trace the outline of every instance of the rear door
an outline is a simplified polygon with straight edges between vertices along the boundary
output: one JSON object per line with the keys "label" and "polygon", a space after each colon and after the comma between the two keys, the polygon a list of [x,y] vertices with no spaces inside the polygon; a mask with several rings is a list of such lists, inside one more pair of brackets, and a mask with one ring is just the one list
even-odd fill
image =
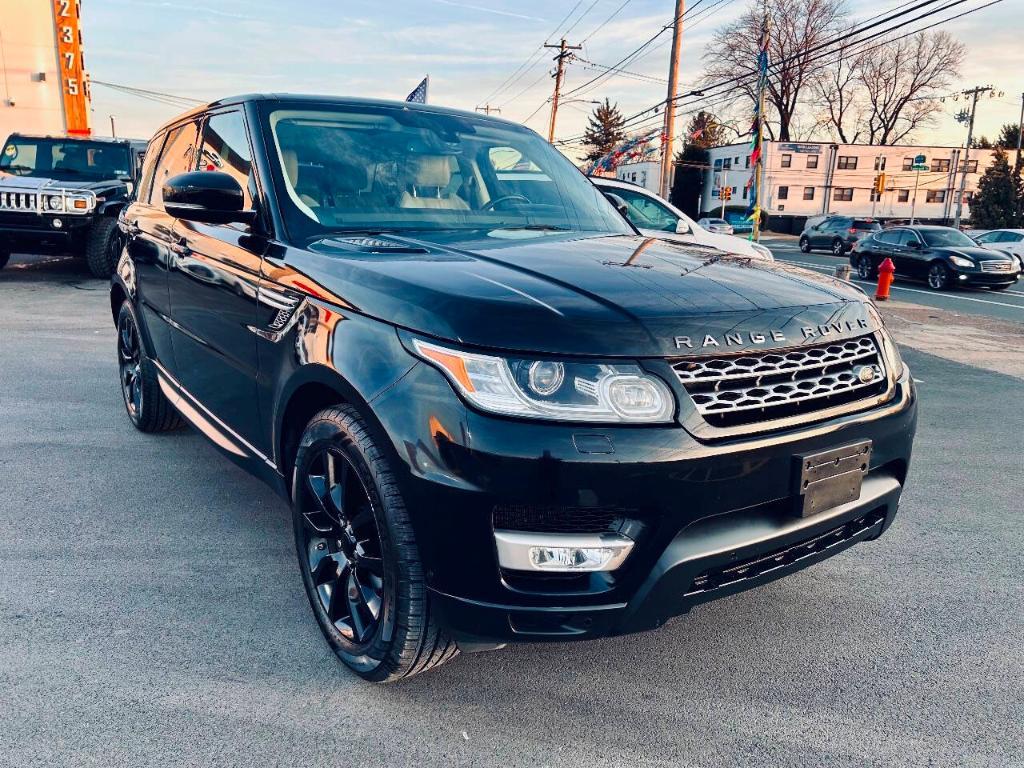
{"label": "rear door", "polygon": [[161,188],[167,178],[188,169],[194,161],[198,127],[196,122],[188,122],[170,129],[152,142],[148,151],[147,166],[137,201],[125,212],[124,223],[127,233],[127,249],[136,269],[137,303],[149,340],[153,357],[172,373],[176,369],[171,338],[171,311],[168,287],[168,274],[173,258],[173,219],[163,210]]}
{"label": "rear door", "polygon": [[[179,381],[202,406],[262,453],[266,453],[265,437],[259,427],[256,386],[257,368],[257,337],[253,334],[261,263],[267,240],[254,234],[247,224],[220,225],[178,220],[174,224],[175,251],[168,277],[171,308],[174,321],[172,336]],[[244,116],[239,108],[210,114],[201,127],[197,169],[224,172],[234,177],[245,192],[245,207],[251,210],[256,192],[251,146]]]}

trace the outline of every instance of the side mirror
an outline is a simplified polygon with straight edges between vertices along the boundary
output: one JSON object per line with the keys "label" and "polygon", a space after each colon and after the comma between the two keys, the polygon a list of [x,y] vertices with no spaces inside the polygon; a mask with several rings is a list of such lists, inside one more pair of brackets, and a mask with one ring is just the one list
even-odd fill
{"label": "side mirror", "polygon": [[691,233],[691,229],[687,222],[683,219],[679,219],[676,224],[675,231],[676,234],[687,234]]}
{"label": "side mirror", "polygon": [[174,176],[165,182],[162,189],[164,207],[171,216],[186,220],[216,224],[239,223],[252,223],[257,216],[254,210],[244,210],[244,194],[238,182],[226,173],[214,171],[195,171]]}
{"label": "side mirror", "polygon": [[621,215],[628,220],[630,220],[628,215],[629,211],[627,203],[619,196],[611,192],[604,192],[606,197],[614,206]]}

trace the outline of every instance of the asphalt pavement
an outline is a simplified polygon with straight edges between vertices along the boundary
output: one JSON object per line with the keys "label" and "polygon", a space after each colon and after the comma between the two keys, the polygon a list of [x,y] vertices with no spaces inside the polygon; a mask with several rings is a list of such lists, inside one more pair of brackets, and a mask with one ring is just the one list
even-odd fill
{"label": "asphalt pavement", "polygon": [[[947,310],[1024,323],[1024,278],[1008,290],[994,291],[983,288],[970,288],[958,287],[952,290],[940,292],[931,290],[924,282],[898,277],[890,289],[892,297],[899,300]],[[770,248],[776,260],[789,262],[808,269],[833,274],[838,265],[849,265],[849,256],[837,257],[824,251],[817,251],[807,254],[800,252],[796,237],[781,237],[768,235],[761,241]],[[874,295],[876,281],[861,281],[854,272],[853,281]]]}
{"label": "asphalt pavement", "polygon": [[1020,478],[1024,453],[1021,380],[906,350],[906,359],[920,382],[921,414],[914,463],[900,516],[885,536],[768,586],[699,608],[656,632],[579,644],[533,645],[466,657],[406,683],[376,687],[349,676],[323,643],[302,591],[285,503],[218,454],[191,430],[150,437],[132,429],[121,406],[105,285],[88,277],[81,262],[57,259],[12,264],[0,281],[0,766],[380,766],[823,766],[1024,766],[1024,604]]}

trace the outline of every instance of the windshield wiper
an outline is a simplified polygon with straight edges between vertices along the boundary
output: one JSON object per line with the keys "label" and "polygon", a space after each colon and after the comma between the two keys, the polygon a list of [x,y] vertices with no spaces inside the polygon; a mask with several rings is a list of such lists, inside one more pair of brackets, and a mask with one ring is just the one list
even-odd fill
{"label": "windshield wiper", "polygon": [[571,231],[570,227],[559,225],[535,224],[526,224],[522,225],[508,225],[490,228],[498,230],[517,230],[540,231]]}

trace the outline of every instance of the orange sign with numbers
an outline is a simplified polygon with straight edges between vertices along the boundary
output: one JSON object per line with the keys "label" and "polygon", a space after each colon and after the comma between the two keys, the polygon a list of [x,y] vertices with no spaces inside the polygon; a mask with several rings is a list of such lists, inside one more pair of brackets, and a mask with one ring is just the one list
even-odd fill
{"label": "orange sign with numbers", "polygon": [[90,121],[90,98],[88,77],[84,65],[80,28],[80,0],[53,0],[57,49],[66,127],[68,135],[87,135],[91,134]]}

